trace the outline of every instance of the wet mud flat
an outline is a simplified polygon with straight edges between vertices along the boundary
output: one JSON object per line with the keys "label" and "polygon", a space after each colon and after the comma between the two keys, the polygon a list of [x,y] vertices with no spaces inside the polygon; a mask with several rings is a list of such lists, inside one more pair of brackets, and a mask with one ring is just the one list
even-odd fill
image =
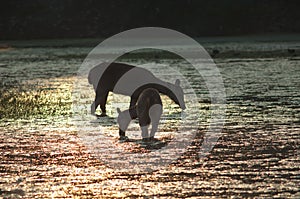
{"label": "wet mud flat", "polygon": [[[152,172],[120,172],[110,167],[90,153],[78,135],[76,125],[70,121],[72,106],[71,93],[76,72],[85,54],[91,49],[87,47],[49,48],[34,48],[21,48],[1,52],[0,78],[1,86],[0,159],[0,197],[7,198],[100,198],[149,197],[172,198],[218,198],[225,197],[246,198],[300,198],[300,94],[300,56],[289,56],[243,57],[216,57],[215,61],[223,77],[227,98],[227,107],[225,123],[221,136],[211,152],[205,158],[199,158],[198,153],[208,122],[206,117],[209,113],[210,101],[204,82],[190,70],[186,70],[186,63],[180,59],[172,58],[158,60],[154,57],[139,59],[135,57],[121,61],[134,64],[164,64],[176,66],[188,78],[199,98],[200,121],[199,131],[184,154],[168,166]],[[117,126],[114,118],[115,110],[108,104],[108,112],[112,117],[105,120],[103,124],[112,134],[117,134]],[[178,109],[168,101],[165,124],[168,128],[168,121],[172,127]],[[109,104],[118,98],[110,96]],[[217,47],[212,45],[212,49]]]}

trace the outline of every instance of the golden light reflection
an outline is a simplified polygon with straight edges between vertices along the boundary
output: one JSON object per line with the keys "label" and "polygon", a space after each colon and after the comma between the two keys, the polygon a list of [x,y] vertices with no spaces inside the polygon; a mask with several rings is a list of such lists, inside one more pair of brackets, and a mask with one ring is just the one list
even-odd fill
{"label": "golden light reflection", "polygon": [[[241,95],[244,90],[239,90],[238,86],[249,84],[255,77],[249,73],[244,76],[234,76],[233,67],[236,62],[222,60],[225,67],[221,67],[227,85],[229,89],[229,102],[225,127],[222,135],[211,153],[203,159],[197,158],[196,153],[201,140],[200,134],[187,152],[175,162],[163,169],[149,173],[122,173],[110,168],[91,154],[78,137],[77,132],[61,115],[69,116],[71,108],[71,94],[73,81],[72,77],[66,77],[30,80],[17,87],[7,89],[1,88],[1,104],[0,109],[2,118],[19,118],[15,124],[9,120],[2,122],[0,128],[0,197],[7,198],[117,198],[160,197],[171,198],[200,197],[206,198],[249,197],[259,197],[299,198],[299,165],[300,161],[299,152],[299,135],[300,129],[297,123],[299,116],[298,90],[291,86],[280,87],[280,92],[286,92],[287,98],[280,98],[268,101],[257,101]],[[176,106],[163,96],[164,104],[167,117],[161,124],[160,136],[171,134],[175,130],[178,122],[175,118],[178,114]],[[299,79],[299,69],[297,60],[291,61],[286,59],[284,67],[290,68],[279,74],[288,82],[294,77],[293,87]],[[275,61],[269,60],[265,63],[262,59],[257,64],[254,60],[248,71],[265,70],[266,67],[279,65],[277,57]],[[202,117],[199,135],[207,125],[206,118],[209,108],[209,103],[201,102],[200,112]],[[273,78],[266,73],[263,79],[270,85],[279,85],[278,78]],[[110,135],[117,135],[117,126],[111,126],[112,120],[107,120],[110,125],[106,128]],[[112,104],[110,109],[113,117],[115,113],[114,101],[119,101],[113,97],[108,103]],[[265,87],[260,84],[251,83],[255,91]],[[131,142],[125,150],[135,150],[135,146]],[[245,87],[245,92],[251,93],[251,89]],[[45,119],[33,119],[29,117],[44,117]],[[131,129],[137,130],[138,124]],[[237,97],[236,91],[241,91]]]}
{"label": "golden light reflection", "polygon": [[70,114],[71,104],[72,103],[71,98],[72,84],[73,78],[69,78],[53,78],[45,80],[44,79],[40,80],[41,79],[32,80],[24,82],[17,87],[7,88],[1,88],[1,95],[0,102],[2,105],[0,108],[1,118],[19,118],[42,117],[62,115],[66,115]]}

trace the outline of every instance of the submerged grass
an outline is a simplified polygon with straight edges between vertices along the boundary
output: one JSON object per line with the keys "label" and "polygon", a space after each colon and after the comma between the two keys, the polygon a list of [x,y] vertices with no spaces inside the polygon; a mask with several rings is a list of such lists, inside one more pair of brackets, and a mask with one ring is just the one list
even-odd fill
{"label": "submerged grass", "polygon": [[66,115],[71,114],[71,93],[64,88],[35,88],[33,89],[26,85],[20,85],[22,86],[6,89],[8,88],[0,88],[0,105],[0,115],[1,119],[8,118],[12,119],[29,118],[35,117],[36,118],[43,118],[51,116]]}

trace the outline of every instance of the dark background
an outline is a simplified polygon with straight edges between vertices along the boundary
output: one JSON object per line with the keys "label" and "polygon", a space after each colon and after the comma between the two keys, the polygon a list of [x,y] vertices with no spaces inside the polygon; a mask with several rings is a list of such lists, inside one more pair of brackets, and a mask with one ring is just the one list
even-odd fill
{"label": "dark background", "polygon": [[135,0],[112,0],[108,1],[96,0],[10,0],[2,1],[0,7],[0,40],[15,39],[38,39],[61,38],[98,38],[110,36],[128,29],[147,26],[156,26],[174,29],[193,37],[210,36],[227,36],[257,34],[265,34],[300,33],[300,1],[294,0],[196,0],[163,0],[159,1],[153,0],[149,1]]}

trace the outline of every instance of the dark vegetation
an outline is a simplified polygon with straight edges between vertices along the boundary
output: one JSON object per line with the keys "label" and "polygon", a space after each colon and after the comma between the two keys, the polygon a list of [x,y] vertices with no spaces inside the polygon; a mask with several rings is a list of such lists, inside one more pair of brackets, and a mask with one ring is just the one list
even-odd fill
{"label": "dark vegetation", "polygon": [[299,9],[300,5],[300,1],[292,0],[231,0],[223,1],[213,0],[209,1],[199,0],[169,0],[159,1],[155,0],[147,1],[130,0],[126,1],[120,0],[107,1],[85,0],[66,0],[62,1],[58,0],[47,1],[41,0],[7,0],[1,1],[0,12],[0,40],[13,39],[24,39],[67,38],[77,38],[106,37],[132,28],[148,26],[157,26],[169,28],[177,30],[194,37],[207,36],[219,36],[271,33],[300,33],[300,14]]}

